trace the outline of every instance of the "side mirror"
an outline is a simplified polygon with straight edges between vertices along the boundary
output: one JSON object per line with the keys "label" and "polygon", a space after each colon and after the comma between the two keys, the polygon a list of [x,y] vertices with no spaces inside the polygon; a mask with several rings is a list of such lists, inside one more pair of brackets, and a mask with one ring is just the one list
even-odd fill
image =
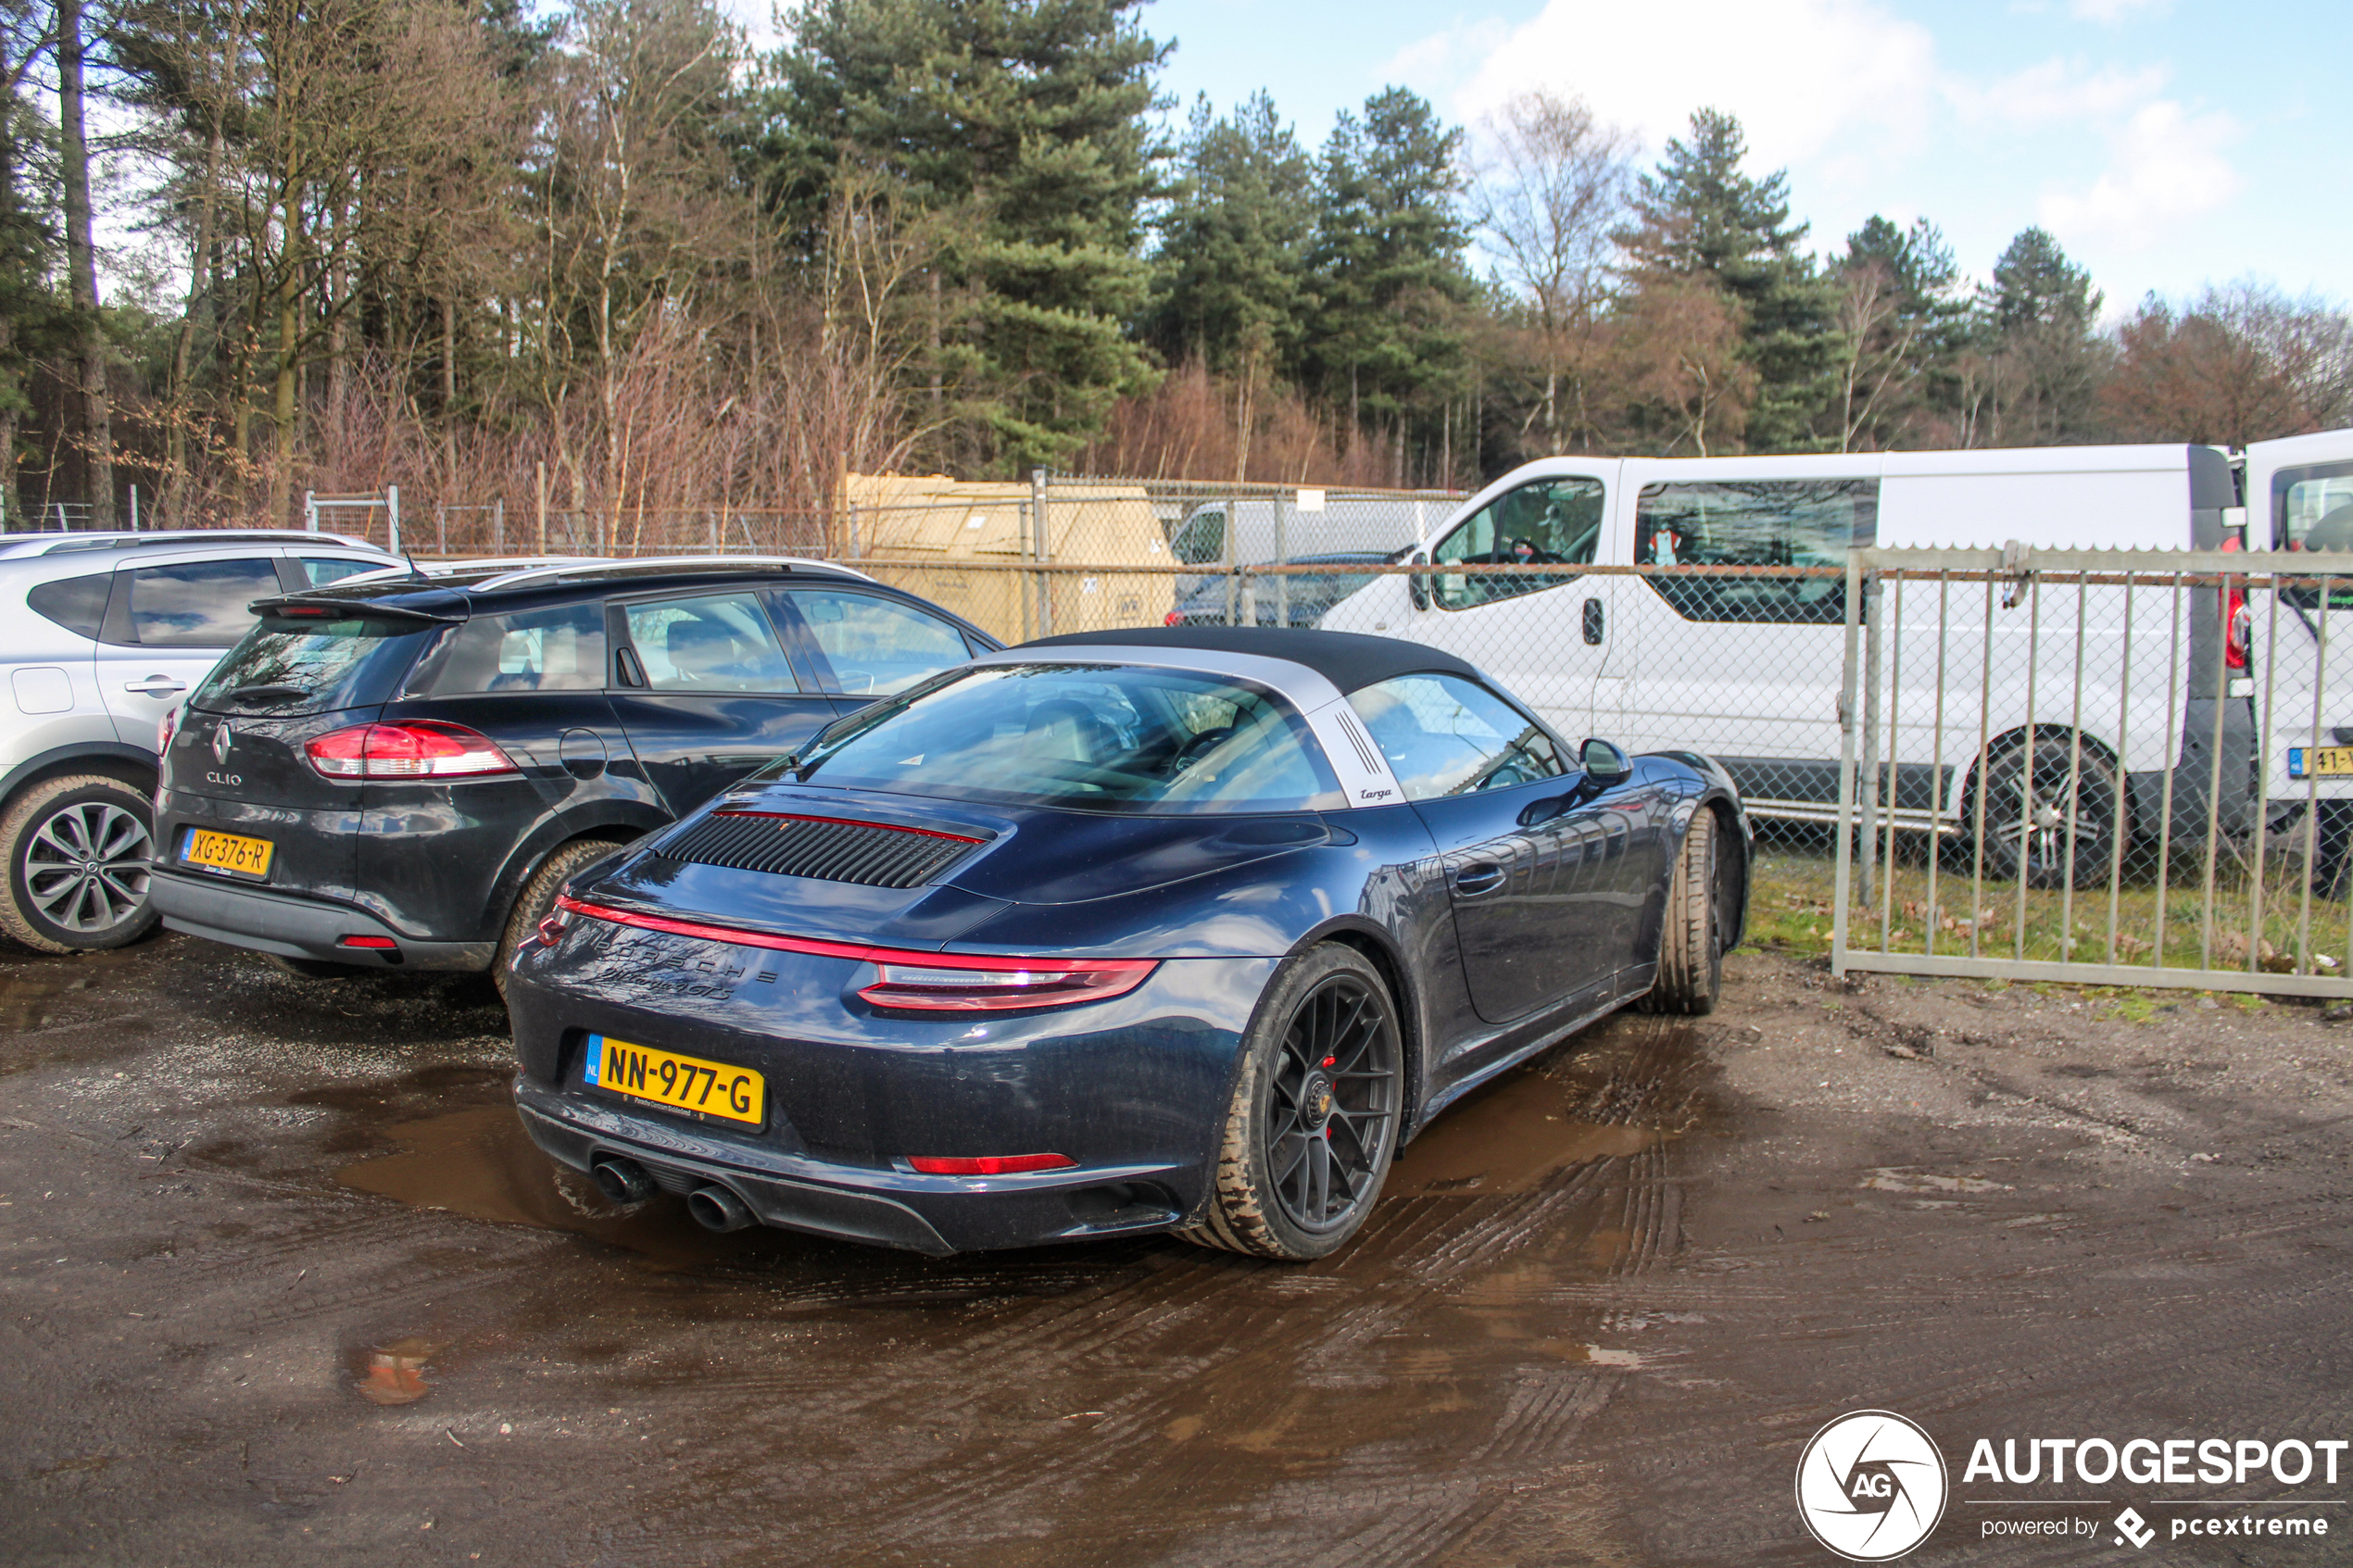
{"label": "side mirror", "polygon": [[1631,759],[1624,750],[1615,743],[1595,736],[1582,741],[1579,750],[1580,768],[1594,784],[1604,788],[1617,786],[1629,777],[1632,771]]}
{"label": "side mirror", "polygon": [[[1417,610],[1426,610],[1429,608],[1430,596],[1428,577],[1425,574],[1416,573],[1408,577],[1409,593],[1414,608]],[[1411,558],[1411,564],[1417,566],[1427,565],[1428,560],[1427,551],[1416,551]]]}

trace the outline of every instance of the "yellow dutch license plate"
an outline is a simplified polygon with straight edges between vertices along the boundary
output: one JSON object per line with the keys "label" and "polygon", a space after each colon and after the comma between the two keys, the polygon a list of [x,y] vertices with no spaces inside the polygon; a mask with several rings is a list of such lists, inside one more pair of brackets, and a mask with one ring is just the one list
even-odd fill
{"label": "yellow dutch license plate", "polygon": [[257,878],[266,877],[273,856],[273,846],[270,841],[207,830],[190,829],[184,831],[181,859],[183,864]]}
{"label": "yellow dutch license plate", "polygon": [[584,1082],[590,1085],[669,1108],[748,1124],[764,1122],[764,1079],[760,1073],[598,1035],[590,1035],[585,1051]]}
{"label": "yellow dutch license plate", "polygon": [[2338,777],[2353,777],[2353,746],[2288,747],[2288,771],[2291,779]]}

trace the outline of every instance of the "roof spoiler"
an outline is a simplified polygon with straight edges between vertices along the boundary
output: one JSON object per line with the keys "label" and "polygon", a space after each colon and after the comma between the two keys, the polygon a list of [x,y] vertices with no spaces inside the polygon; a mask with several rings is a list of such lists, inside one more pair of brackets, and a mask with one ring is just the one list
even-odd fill
{"label": "roof spoiler", "polygon": [[257,614],[274,612],[301,616],[361,615],[409,620],[434,624],[458,624],[468,619],[467,615],[447,613],[415,607],[373,600],[296,594],[253,601],[248,608]]}

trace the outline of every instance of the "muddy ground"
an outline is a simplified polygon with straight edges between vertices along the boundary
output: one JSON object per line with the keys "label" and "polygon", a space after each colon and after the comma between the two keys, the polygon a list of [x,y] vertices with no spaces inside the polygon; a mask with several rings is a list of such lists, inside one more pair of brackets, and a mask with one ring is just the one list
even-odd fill
{"label": "muddy ground", "polygon": [[2328,1542],[2156,1542],[2147,1555],[2233,1562],[2353,1561],[2353,1462],[2340,1486],[1965,1486],[1960,1467],[1977,1436],[2353,1436],[2347,1310],[2353,1033],[2311,1008],[2161,998],[2145,1006],[1969,983],[1839,985],[1813,961],[1736,957],[1722,1011],[1694,1024],[1625,1015],[1573,1039],[1459,1107],[1405,1152],[1369,1229],[1326,1264],[1274,1268],[1159,1239],[935,1261],[781,1235],[703,1236],[671,1198],[623,1216],[550,1172],[507,1110],[503,1013],[477,983],[294,982],[250,958],[178,936],[85,960],[0,958],[0,1559],[8,1562],[912,1563],[1749,1564],[1834,1562],[1804,1534],[1791,1495],[1797,1453],[1822,1422],[1859,1407],[1902,1411],[1943,1446],[1954,1500],[1915,1562],[2037,1563],[2140,1555],[2110,1538],[1986,1538],[1985,1521],[2136,1508],[2161,1529],[2227,1497],[2334,1517]]}

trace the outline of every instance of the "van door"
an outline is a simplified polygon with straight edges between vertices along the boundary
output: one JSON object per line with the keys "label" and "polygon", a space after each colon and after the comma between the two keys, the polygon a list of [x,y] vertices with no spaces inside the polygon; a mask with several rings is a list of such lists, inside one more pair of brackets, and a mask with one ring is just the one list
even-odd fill
{"label": "van door", "polygon": [[[1423,578],[1405,626],[1388,625],[1385,632],[1452,652],[1481,668],[1566,737],[1580,738],[1592,733],[1594,689],[1617,632],[1609,610],[1610,581],[1576,570],[1603,560],[1609,484],[1594,472],[1545,474],[1496,496],[1442,535],[1429,551],[1429,561],[1448,569]],[[1343,618],[1327,617],[1326,624],[1360,629]]]}
{"label": "van door", "polygon": [[1620,580],[1610,676],[1622,678],[1624,711],[1617,739],[1629,751],[1690,747],[1723,761],[1755,809],[1784,802],[1835,802],[1840,743],[1836,707],[1841,683],[1845,610],[1843,575],[1798,576],[1772,570],[1797,567],[1844,570],[1848,549],[1875,541],[1878,479],[1856,475],[1752,479],[1718,468],[1677,464],[1674,478],[1654,477],[1667,466],[1628,464],[1627,483],[1634,490],[1633,552],[1638,564],[1657,570]]}
{"label": "van door", "polygon": [[2345,891],[2347,850],[2353,846],[2353,430],[2251,445],[2246,456],[2246,547],[2310,554],[2314,578],[2288,586],[2272,605],[2266,595],[2248,595],[2248,663],[2259,721],[2267,704],[2272,717],[2263,743],[2263,785],[2268,799],[2289,812],[2306,801],[2317,804],[2316,868],[2325,890]]}

